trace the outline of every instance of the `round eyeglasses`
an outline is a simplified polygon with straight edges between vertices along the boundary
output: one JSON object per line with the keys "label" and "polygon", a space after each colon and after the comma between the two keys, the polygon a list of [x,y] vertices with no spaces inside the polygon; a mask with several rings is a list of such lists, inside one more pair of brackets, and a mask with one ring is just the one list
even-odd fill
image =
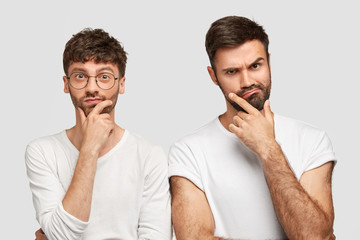
{"label": "round eyeglasses", "polygon": [[115,81],[119,78],[115,78],[114,74],[108,73],[99,73],[98,75],[94,76],[89,76],[84,73],[80,72],[73,72],[70,76],[66,76],[70,83],[71,87],[72,87],[78,90],[82,89],[86,87],[89,81],[90,77],[94,77],[97,85],[100,88],[104,90],[108,90],[112,88],[115,84]]}

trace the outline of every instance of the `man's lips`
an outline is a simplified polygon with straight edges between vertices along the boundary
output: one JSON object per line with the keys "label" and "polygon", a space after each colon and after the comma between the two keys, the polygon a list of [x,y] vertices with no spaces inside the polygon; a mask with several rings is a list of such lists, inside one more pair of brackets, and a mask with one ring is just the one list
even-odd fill
{"label": "man's lips", "polygon": [[251,90],[250,90],[246,92],[242,95],[240,97],[244,99],[246,99],[252,95],[260,91],[260,89],[256,88]]}
{"label": "man's lips", "polygon": [[85,99],[84,102],[88,105],[95,105],[103,101],[103,99],[99,98],[87,98],[89,99]]}

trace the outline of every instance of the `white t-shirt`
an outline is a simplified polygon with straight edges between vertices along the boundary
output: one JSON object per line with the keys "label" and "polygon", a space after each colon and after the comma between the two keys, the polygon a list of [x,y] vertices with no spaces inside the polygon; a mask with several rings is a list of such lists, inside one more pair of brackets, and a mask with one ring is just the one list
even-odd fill
{"label": "white t-shirt", "polygon": [[[215,236],[234,239],[286,239],[286,236],[277,218],[262,168],[261,160],[240,141],[235,135],[225,129],[217,118],[194,133],[183,138],[177,142],[170,148],[169,157],[169,176],[181,176],[187,178],[205,193],[213,214],[215,223]],[[274,116],[276,140],[280,145],[290,165],[298,180],[305,171],[318,167],[329,161],[335,161],[335,156],[329,139],[325,133],[305,123],[277,115]]]}
{"label": "white t-shirt", "polygon": [[161,148],[153,145],[142,138],[126,130],[120,142],[111,150],[97,160],[97,169],[94,184],[90,218],[88,222],[83,222],[69,214],[63,209],[62,200],[70,184],[78,158],[79,152],[68,138],[65,131],[52,136],[43,137],[33,141],[26,148],[26,161],[27,173],[33,197],[33,201],[36,212],[36,217],[48,239],[85,239],[89,240],[112,239],[171,239],[171,210],[166,158]]}

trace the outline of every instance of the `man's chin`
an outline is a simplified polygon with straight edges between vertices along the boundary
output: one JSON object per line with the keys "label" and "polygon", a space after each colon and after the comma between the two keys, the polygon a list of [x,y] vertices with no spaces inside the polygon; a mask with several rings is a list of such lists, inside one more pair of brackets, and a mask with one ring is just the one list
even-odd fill
{"label": "man's chin", "polygon": [[113,110],[114,106],[112,105],[110,106],[109,106],[103,109],[104,110],[100,113],[107,113],[108,114]]}
{"label": "man's chin", "polygon": [[[86,106],[88,107],[83,107],[81,108],[84,112],[87,117],[95,107],[97,105],[95,104],[96,105]],[[113,110],[114,106],[112,105],[110,106],[109,106],[103,109],[101,113],[100,114],[106,113],[108,114]]]}
{"label": "man's chin", "polygon": [[[265,102],[265,100],[261,101],[248,101],[250,104],[252,106],[258,110],[259,111],[261,111],[263,108],[263,106]],[[236,103],[231,100],[229,101],[232,106],[236,111],[241,112],[239,111],[243,112],[246,112],[243,108]]]}

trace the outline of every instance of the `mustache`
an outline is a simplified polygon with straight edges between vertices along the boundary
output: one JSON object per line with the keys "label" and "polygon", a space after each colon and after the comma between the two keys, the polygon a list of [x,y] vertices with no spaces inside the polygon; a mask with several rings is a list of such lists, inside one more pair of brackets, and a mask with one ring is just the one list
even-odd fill
{"label": "mustache", "polygon": [[252,85],[249,87],[244,88],[241,90],[237,92],[236,91],[236,95],[238,95],[240,97],[245,94],[245,93],[254,89],[260,89],[262,91],[266,90],[264,89],[266,88],[262,85],[258,84],[254,85]]}
{"label": "mustache", "polygon": [[96,93],[85,93],[87,94],[79,99],[81,102],[85,100],[83,99],[92,98],[99,98],[103,100],[103,101],[106,100],[106,97],[98,94]]}

